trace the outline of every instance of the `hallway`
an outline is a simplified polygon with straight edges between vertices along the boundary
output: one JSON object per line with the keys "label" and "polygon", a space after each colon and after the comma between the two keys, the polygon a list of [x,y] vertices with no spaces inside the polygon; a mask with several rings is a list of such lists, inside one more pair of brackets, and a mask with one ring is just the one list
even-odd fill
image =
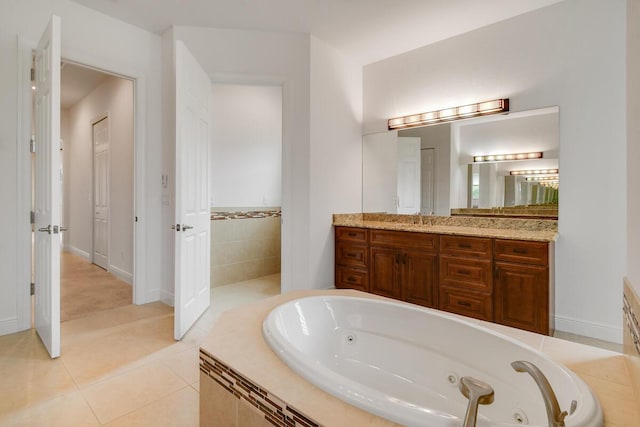
{"label": "hallway", "polygon": [[128,284],[101,268],[80,257],[65,251],[61,251],[61,322],[77,319],[101,311],[132,304],[132,286]]}

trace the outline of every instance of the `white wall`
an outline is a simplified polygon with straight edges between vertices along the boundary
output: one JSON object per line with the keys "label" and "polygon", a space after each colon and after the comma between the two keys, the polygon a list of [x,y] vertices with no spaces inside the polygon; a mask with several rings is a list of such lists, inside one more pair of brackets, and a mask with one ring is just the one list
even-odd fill
{"label": "white wall", "polygon": [[[502,97],[509,97],[512,112],[558,105],[560,110],[560,168],[562,172],[562,195],[560,199],[559,228],[560,236],[556,246],[556,327],[562,330],[621,342],[621,280],[626,271],[626,194],[625,49],[625,1],[607,2],[595,0],[567,0],[557,4],[366,66],[364,70],[364,133],[385,131],[387,118]],[[594,166],[602,168],[598,179],[585,184],[585,178],[592,176]]]}
{"label": "white wall", "polygon": [[211,207],[241,207],[280,206],[282,197],[282,87],[278,85],[265,86],[226,84],[212,84],[212,114],[213,120],[210,170],[211,174]]}
{"label": "white wall", "polygon": [[[150,284],[144,295],[138,295],[138,303],[153,299],[153,290],[160,282],[160,273],[156,267],[160,262],[160,219],[154,213],[160,210],[160,172],[161,152],[159,148],[161,138],[160,121],[161,88],[160,83],[160,38],[156,35],[116,20],[67,0],[4,0],[1,5],[0,22],[0,113],[0,175],[5,182],[14,183],[28,171],[28,155],[17,149],[18,125],[18,117],[26,108],[18,106],[24,95],[23,87],[18,87],[18,60],[27,56],[29,47],[19,51],[17,41],[18,35],[29,44],[37,42],[52,14],[60,15],[62,26],[62,57],[139,78],[136,90],[143,98],[135,105],[140,126],[135,129],[144,150],[137,154],[146,160],[141,182],[145,188],[140,212],[149,212],[149,216],[141,216],[138,229],[145,238],[144,269],[139,272],[144,281]],[[15,331],[30,325],[30,317],[23,308],[28,299],[28,261],[30,257],[29,205],[18,204],[18,192],[15,184],[0,187],[0,199],[4,201],[0,209],[0,220],[5,224],[16,224],[16,232],[7,234],[0,243],[0,333]],[[28,317],[29,321],[21,325],[17,322]],[[25,145],[29,141],[19,141]]]}
{"label": "white wall", "polygon": [[636,0],[628,0],[627,5],[627,68],[626,73],[627,95],[627,209],[627,276],[636,293],[640,294],[640,242],[640,166],[640,112],[640,56],[640,2]]}
{"label": "white wall", "polygon": [[93,123],[107,115],[109,119],[109,135],[110,139],[109,154],[110,173],[109,180],[109,249],[108,254],[109,270],[127,282],[132,284],[133,274],[133,229],[134,225],[133,192],[133,150],[134,146],[133,99],[133,81],[115,77],[109,77],[85,97],[70,108],[69,125],[69,136],[65,143],[65,150],[69,152],[69,163],[65,172],[65,184],[69,186],[68,202],[67,209],[70,214],[66,225],[70,228],[66,236],[65,249],[91,260],[93,243],[93,191],[92,187],[93,173],[93,152],[92,139]]}
{"label": "white wall", "polygon": [[310,184],[309,188],[310,210],[310,268],[307,274],[305,288],[325,288],[334,286],[334,236],[332,224],[332,214],[337,213],[362,211],[362,129],[361,125],[362,111],[362,68],[322,41],[311,36],[311,62],[310,156]]}
{"label": "white wall", "polygon": [[368,213],[397,213],[397,180],[398,172],[397,151],[398,131],[390,131],[363,136],[362,161],[362,178],[363,182],[362,197],[362,211]]}

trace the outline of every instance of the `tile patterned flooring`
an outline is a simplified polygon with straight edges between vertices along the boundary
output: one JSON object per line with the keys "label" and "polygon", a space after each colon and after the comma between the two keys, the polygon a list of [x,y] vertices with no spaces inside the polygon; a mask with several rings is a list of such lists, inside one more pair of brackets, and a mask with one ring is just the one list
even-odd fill
{"label": "tile patterned flooring", "polygon": [[[153,303],[142,306],[130,305],[97,312],[83,318],[62,323],[62,357],[51,361],[33,330],[0,337],[0,426],[198,426],[198,408],[199,384],[198,348],[222,312],[229,308],[279,294],[280,275],[273,275],[212,289],[211,306],[201,317],[181,342],[173,341],[173,309],[161,303]],[[561,338],[577,341],[584,338],[567,334]],[[609,346],[607,342],[590,342],[591,345]]]}
{"label": "tile patterned flooring", "polygon": [[51,360],[34,330],[0,336],[0,426],[178,426],[198,426],[198,405],[199,379],[198,348],[221,313],[229,308],[278,294],[280,279],[279,274],[212,289],[211,306],[201,317],[181,342],[173,341],[173,309],[161,303],[153,303],[142,306],[130,305],[97,312],[83,318],[65,322],[61,324],[62,349],[60,358]]}

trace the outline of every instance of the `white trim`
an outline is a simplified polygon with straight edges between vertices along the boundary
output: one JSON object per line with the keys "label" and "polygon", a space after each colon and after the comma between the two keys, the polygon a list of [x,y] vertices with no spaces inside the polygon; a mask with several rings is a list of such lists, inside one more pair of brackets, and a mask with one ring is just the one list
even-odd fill
{"label": "white trim", "polygon": [[623,340],[623,329],[620,327],[615,327],[594,322],[590,322],[563,316],[556,315],[555,320],[556,330],[575,334],[621,344]]}
{"label": "white trim", "polygon": [[174,307],[175,299],[175,298],[174,294],[167,291],[163,289],[159,289],[155,291],[157,294],[159,300],[163,303],[171,307]]}
{"label": "white trim", "polygon": [[116,277],[130,285],[134,284],[133,283],[133,274],[126,271],[115,266],[109,263],[108,267],[108,271]]}
{"label": "white trim", "polygon": [[0,336],[14,333],[18,331],[19,323],[20,323],[18,318],[17,317],[15,318],[9,318],[0,320]]}
{"label": "white trim", "polygon": [[74,246],[70,245],[64,245],[63,250],[72,254],[80,257],[84,259],[89,262],[91,262],[91,254]]}
{"label": "white trim", "polygon": [[32,63],[32,54],[35,44],[18,35],[17,40],[17,80],[16,161],[16,199],[16,253],[17,257],[16,270],[16,318],[10,321],[4,320],[0,321],[0,335],[26,330],[32,328],[32,316],[30,286],[32,279],[32,227],[30,221],[31,203],[31,156],[30,149],[32,110],[32,92],[30,79]]}

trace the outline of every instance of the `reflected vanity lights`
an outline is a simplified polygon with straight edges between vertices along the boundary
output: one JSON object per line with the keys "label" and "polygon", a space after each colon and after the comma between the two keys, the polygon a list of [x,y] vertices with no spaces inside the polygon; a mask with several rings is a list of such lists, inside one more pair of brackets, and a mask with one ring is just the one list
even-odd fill
{"label": "reflected vanity lights", "polygon": [[539,170],[518,170],[510,171],[510,175],[521,176],[531,176],[552,175],[558,175],[560,170],[556,169],[541,169]]}
{"label": "reflected vanity lights", "polygon": [[555,175],[553,176],[549,176],[541,177],[543,176],[537,177],[526,177],[525,179],[526,181],[535,182],[558,182],[559,180],[559,175]]}
{"label": "reflected vanity lights", "polygon": [[474,156],[473,160],[474,163],[487,162],[516,161],[517,160],[526,160],[539,159],[543,157],[543,152],[531,152],[529,153],[501,154],[493,155],[486,155]]}
{"label": "reflected vanity lights", "polygon": [[417,114],[393,118],[388,120],[388,129],[390,130],[426,126],[457,120],[486,115],[503,113],[509,111],[509,99],[497,99],[473,104]]}

